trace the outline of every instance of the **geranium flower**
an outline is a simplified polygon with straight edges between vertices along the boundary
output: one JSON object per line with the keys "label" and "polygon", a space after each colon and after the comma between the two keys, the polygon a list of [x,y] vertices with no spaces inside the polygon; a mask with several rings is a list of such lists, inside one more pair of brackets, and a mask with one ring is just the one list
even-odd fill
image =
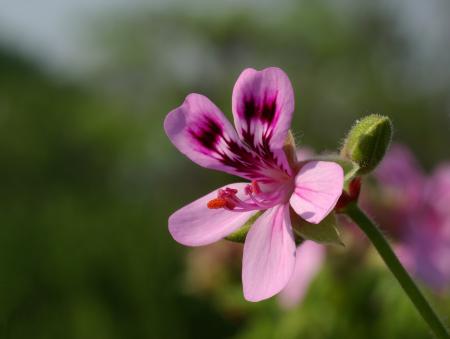
{"label": "geranium flower", "polygon": [[236,131],[222,113],[207,97],[197,94],[189,94],[183,104],[169,113],[164,122],[165,131],[172,142],[182,153],[199,165],[239,176],[249,181],[231,184],[214,191],[175,212],[169,218],[169,230],[175,241],[188,246],[197,246],[209,244],[219,240],[240,228],[243,224],[258,212],[263,211],[248,232],[244,246],[242,276],[244,296],[248,301],[259,301],[275,295],[288,283],[294,269],[296,248],[291,222],[291,210],[309,223],[319,223],[332,211],[343,189],[343,170],[337,163],[322,161],[297,162],[293,155],[290,160],[283,149],[289,130],[294,109],[294,93],[287,75],[279,68],[268,68],[261,71],[247,69],[242,72],[234,87],[232,97],[232,109]]}

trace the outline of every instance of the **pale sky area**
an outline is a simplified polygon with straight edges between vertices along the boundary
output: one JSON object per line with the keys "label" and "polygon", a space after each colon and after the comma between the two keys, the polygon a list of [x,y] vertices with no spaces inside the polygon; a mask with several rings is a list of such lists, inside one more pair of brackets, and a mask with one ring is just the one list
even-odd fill
{"label": "pale sky area", "polygon": [[[277,1],[275,7],[273,2],[257,0],[189,1],[189,6],[182,0],[62,0],[0,0],[0,43],[7,46],[12,46],[35,58],[45,66],[51,69],[75,71],[86,66],[87,62],[95,61],[95,56],[89,53],[85,38],[89,33],[88,29],[97,18],[107,18],[109,13],[116,14],[123,11],[143,9],[154,10],[167,6],[179,4],[193,11],[203,12],[231,10],[244,6],[254,9],[262,10],[270,8],[270,13],[274,16],[274,10],[287,9],[293,0]],[[450,40],[450,26],[449,22],[450,10],[447,0],[400,0],[396,1],[386,0],[381,3],[384,3],[388,11],[399,13],[399,31],[408,36],[417,46],[416,62],[436,67],[436,62],[448,65]],[[329,0],[342,6],[355,3],[349,0],[340,2]],[[439,50],[445,54],[443,60],[436,60]]]}
{"label": "pale sky area", "polygon": [[[7,46],[11,46],[35,58],[45,66],[51,69],[63,70],[68,68],[73,71],[86,66],[86,62],[92,62],[96,56],[86,54],[87,45],[84,39],[85,35],[89,34],[88,29],[97,18],[105,18],[109,14],[116,14],[121,12],[134,11],[141,9],[150,10],[156,10],[172,5],[181,4],[185,6],[187,2],[174,0],[38,0],[0,0],[0,43]],[[189,9],[193,11],[229,10],[241,6],[248,6],[261,9],[268,6],[269,1],[261,0],[229,0],[213,2],[197,0],[189,0]]]}
{"label": "pale sky area", "polygon": [[82,39],[82,30],[92,23],[95,17],[103,15],[107,13],[145,5],[143,0],[29,0],[0,0],[0,41],[8,46],[12,46],[36,58],[46,66],[58,69],[64,67],[82,67],[85,62]]}

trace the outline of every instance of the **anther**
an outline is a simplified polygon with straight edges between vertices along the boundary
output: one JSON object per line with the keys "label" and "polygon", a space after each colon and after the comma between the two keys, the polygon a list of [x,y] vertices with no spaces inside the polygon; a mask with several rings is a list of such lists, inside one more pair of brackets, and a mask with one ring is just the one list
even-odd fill
{"label": "anther", "polygon": [[257,194],[261,193],[261,190],[257,181],[255,180],[251,182],[251,186],[254,193]]}
{"label": "anther", "polygon": [[227,202],[226,199],[218,197],[218,198],[213,199],[211,200],[207,203],[207,207],[210,209],[218,209],[223,208],[227,206]]}
{"label": "anther", "polygon": [[258,194],[261,193],[261,190],[257,181],[255,180],[251,182],[251,184],[245,186],[245,191],[246,195]]}

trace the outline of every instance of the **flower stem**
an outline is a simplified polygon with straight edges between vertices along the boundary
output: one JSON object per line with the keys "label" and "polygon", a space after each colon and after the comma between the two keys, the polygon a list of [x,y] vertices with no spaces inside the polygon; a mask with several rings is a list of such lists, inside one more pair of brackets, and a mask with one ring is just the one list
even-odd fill
{"label": "flower stem", "polygon": [[446,327],[410,276],[400,262],[383,234],[371,219],[358,207],[356,203],[351,203],[346,207],[344,212],[357,224],[370,240],[388,267],[394,275],[418,311],[438,338],[450,339],[450,336]]}

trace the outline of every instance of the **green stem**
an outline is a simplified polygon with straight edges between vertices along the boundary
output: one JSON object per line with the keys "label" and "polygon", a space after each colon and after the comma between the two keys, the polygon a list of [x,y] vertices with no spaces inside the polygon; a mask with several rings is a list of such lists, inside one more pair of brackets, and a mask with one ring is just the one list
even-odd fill
{"label": "green stem", "polygon": [[418,311],[438,338],[450,339],[450,336],[445,326],[412,279],[400,262],[394,253],[388,242],[381,231],[363,211],[354,203],[346,206],[345,213],[357,224],[370,240],[388,267],[394,275]]}

